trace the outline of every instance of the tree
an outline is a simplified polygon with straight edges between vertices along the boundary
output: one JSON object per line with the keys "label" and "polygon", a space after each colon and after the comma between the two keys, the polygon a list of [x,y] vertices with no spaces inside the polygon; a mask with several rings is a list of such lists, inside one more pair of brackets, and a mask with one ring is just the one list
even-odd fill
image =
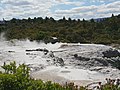
{"label": "tree", "polygon": [[112,17],[114,17],[114,14],[112,14]]}
{"label": "tree", "polygon": [[80,22],[80,19],[78,19],[78,22]]}
{"label": "tree", "polygon": [[29,23],[31,20],[30,16],[28,19]]}
{"label": "tree", "polygon": [[11,19],[12,24],[13,23],[16,23],[17,19],[15,18]]}
{"label": "tree", "polygon": [[46,15],[45,20],[45,21],[49,20],[49,19]]}
{"label": "tree", "polygon": [[50,21],[55,22],[54,18],[50,17]]}
{"label": "tree", "polygon": [[39,31],[36,37],[36,40],[44,40],[46,37],[47,36],[45,32]]}
{"label": "tree", "polygon": [[85,22],[85,21],[84,17],[82,21]]}
{"label": "tree", "polygon": [[95,22],[94,19],[91,19],[90,22],[94,23]]}
{"label": "tree", "polygon": [[65,15],[63,18],[63,21],[66,21]]}
{"label": "tree", "polygon": [[[8,21],[6,21],[6,24],[2,25],[0,23],[0,31],[5,31],[5,35],[8,40],[13,39],[24,39],[28,38],[31,40],[43,40],[48,39],[49,41],[49,37],[55,36],[61,40],[62,41],[66,41],[75,42],[73,41],[79,42],[79,38],[82,38],[83,38],[85,42],[89,42],[88,41],[92,42],[96,42],[94,38],[97,38],[100,34],[106,35],[106,34],[110,36],[110,43],[114,43],[113,42],[117,44],[119,41],[119,34],[118,30],[120,27],[120,19],[119,17],[120,15],[116,16],[115,17],[113,13],[111,18],[101,18],[99,22],[95,22],[94,19],[92,19],[89,21],[84,19],[80,21],[80,19],[77,20],[77,22],[74,18],[72,21],[69,17],[67,21],[65,17],[61,18],[63,19],[55,20],[55,19],[51,17],[50,18],[46,17],[44,20],[42,17],[35,18],[35,20],[30,18],[26,19],[19,20],[14,18],[12,20]],[[76,34],[76,32],[83,32],[81,31],[85,30],[85,32],[82,37]],[[71,39],[68,38],[70,34],[71,35],[73,36],[70,36]],[[103,37],[100,37],[101,40],[98,41],[101,42],[102,38]],[[77,40],[75,39],[76,35],[78,38],[77,39]],[[104,41],[105,43],[105,40]]]}
{"label": "tree", "polygon": [[71,22],[71,18],[69,16],[68,21]]}

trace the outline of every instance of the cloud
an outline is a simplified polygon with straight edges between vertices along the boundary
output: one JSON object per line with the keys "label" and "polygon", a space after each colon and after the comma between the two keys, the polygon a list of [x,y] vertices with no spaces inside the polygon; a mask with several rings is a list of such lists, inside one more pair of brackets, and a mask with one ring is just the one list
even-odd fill
{"label": "cloud", "polygon": [[29,5],[32,4],[27,1],[13,1],[15,2],[11,1],[5,1],[7,2],[2,2],[3,4],[16,6],[25,5]]}
{"label": "cloud", "polygon": [[81,1],[77,1],[73,2],[75,1],[63,0],[54,0],[60,3],[59,4],[72,5],[79,6],[83,4],[85,3]]}
{"label": "cloud", "polygon": [[1,10],[2,14],[1,17],[4,18],[9,19],[16,18],[20,18],[18,17],[23,18],[33,17],[31,18],[35,17],[40,16],[44,17],[48,15],[46,14],[50,12],[50,8],[55,4],[51,1],[53,0],[49,1],[51,0],[43,0],[45,1],[39,0],[23,0],[19,1],[13,0],[2,0],[0,4],[2,5]]}
{"label": "cloud", "polygon": [[[89,0],[91,1],[85,0],[52,0],[0,0],[0,9],[1,17],[0,19],[5,18],[5,19],[20,18],[25,18],[32,17],[30,18],[37,17],[47,17],[45,16],[54,17],[56,19],[62,18],[64,16],[74,18],[85,18],[87,19],[92,18],[103,17],[107,17],[111,15],[112,13],[117,14],[119,14],[120,12],[120,1],[118,0]],[[98,3],[100,4],[96,4],[96,2]],[[94,3],[94,4],[91,3],[95,2]],[[60,7],[61,5],[62,9]],[[70,8],[65,8],[68,7]]]}
{"label": "cloud", "polygon": [[93,18],[99,18],[100,16],[104,17],[108,17],[109,16],[113,13],[115,14],[119,14],[120,12],[120,1],[115,1],[117,2],[110,3],[106,5],[107,4],[98,5],[100,6],[95,5],[87,6],[76,7],[68,10],[56,10],[55,13],[58,14],[67,16],[72,17],[77,16],[77,18],[84,18],[88,19]]}

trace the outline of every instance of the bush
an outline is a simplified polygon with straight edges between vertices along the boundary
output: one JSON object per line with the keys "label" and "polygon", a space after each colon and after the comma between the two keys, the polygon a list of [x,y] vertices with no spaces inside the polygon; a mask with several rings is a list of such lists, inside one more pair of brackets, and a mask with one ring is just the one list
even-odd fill
{"label": "bush", "polygon": [[[4,65],[2,67],[5,71],[5,73],[0,73],[0,90],[90,90],[82,86],[78,87],[77,85],[74,85],[74,83],[65,83],[67,84],[63,86],[57,83],[53,83],[50,81],[44,82],[41,80],[37,80],[31,79],[29,75],[29,71],[30,69],[24,64],[20,65],[17,67],[15,62],[12,62],[8,65],[7,66],[4,62]],[[114,85],[110,83],[106,83],[106,84],[102,86],[99,90],[120,90],[120,88],[118,88],[118,85]]]}

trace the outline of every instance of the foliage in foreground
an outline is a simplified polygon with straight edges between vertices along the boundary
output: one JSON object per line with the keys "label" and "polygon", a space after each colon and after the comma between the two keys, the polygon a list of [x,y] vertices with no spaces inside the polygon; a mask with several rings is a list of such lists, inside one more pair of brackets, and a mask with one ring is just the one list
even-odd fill
{"label": "foliage in foreground", "polygon": [[[35,80],[30,78],[29,73],[29,68],[24,64],[20,65],[17,67],[15,62],[13,62],[11,63],[8,65],[7,66],[4,62],[4,65],[2,67],[5,71],[4,73],[0,73],[0,90],[88,90],[87,87],[79,87],[75,85],[73,84],[75,83],[72,83],[66,84],[62,86],[62,85],[55,83],[50,82],[52,81],[44,82],[41,80]],[[104,85],[101,87],[102,88],[97,90],[120,90],[120,88],[117,88],[117,85],[105,84],[107,85]]]}

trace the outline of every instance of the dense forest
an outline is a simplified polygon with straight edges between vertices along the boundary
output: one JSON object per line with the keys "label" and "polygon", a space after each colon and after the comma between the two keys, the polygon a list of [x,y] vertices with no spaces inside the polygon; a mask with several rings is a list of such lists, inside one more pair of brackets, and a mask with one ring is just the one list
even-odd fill
{"label": "dense forest", "polygon": [[84,43],[93,43],[106,44],[110,44],[114,43],[116,44],[120,44],[120,14],[116,16],[115,17],[112,13],[112,16],[108,18],[94,19],[88,20],[82,19],[84,20],[77,19],[79,20],[74,20],[70,18],[66,19],[64,16],[63,19],[55,20],[54,18],[50,17],[49,18],[47,17],[43,19],[44,18],[40,17],[32,19],[31,18],[25,19],[16,19],[14,18],[8,21],[7,22],[6,20],[4,24],[0,24],[0,32],[4,31],[5,33],[5,35],[8,40],[13,39],[26,39],[35,40],[40,41],[38,40],[43,40],[46,42],[50,42],[51,38],[53,37],[57,37],[60,42],[66,42],[79,43],[77,42]]}

